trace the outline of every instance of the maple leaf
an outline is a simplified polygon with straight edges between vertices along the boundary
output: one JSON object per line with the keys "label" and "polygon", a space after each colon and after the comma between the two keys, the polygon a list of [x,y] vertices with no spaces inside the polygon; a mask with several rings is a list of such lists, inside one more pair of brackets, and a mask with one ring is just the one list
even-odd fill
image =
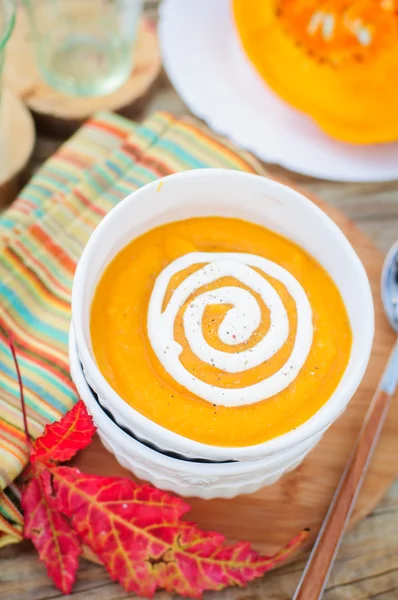
{"label": "maple leaf", "polygon": [[178,530],[170,528],[161,532],[153,531],[155,535],[160,534],[163,540],[168,540],[171,550],[166,560],[155,565],[156,576],[158,581],[158,586],[169,592],[176,592],[181,595],[196,598],[200,598],[205,590],[219,591],[229,586],[244,586],[254,579],[260,577],[281,563],[299,547],[307,536],[308,532],[304,531],[291,541],[288,545],[273,556],[263,556],[253,550],[248,542],[239,542],[233,545],[225,545],[225,538],[220,533],[203,531],[194,524],[181,523]]}
{"label": "maple leaf", "polygon": [[59,512],[49,499],[45,489],[48,485],[46,478],[50,478],[50,473],[46,470],[36,470],[24,489],[21,501],[25,519],[24,536],[32,541],[40,557],[47,569],[48,574],[53,580],[55,584],[62,592],[66,594],[71,592],[75,581],[79,555],[81,554],[81,545],[77,534],[71,527],[66,517]]}
{"label": "maple leaf", "polygon": [[31,463],[39,461],[45,464],[58,461],[61,462],[69,460],[80,450],[83,449],[90,444],[96,429],[83,401],[79,400],[69,412],[59,421],[46,426],[43,435],[37,439],[33,446],[31,453]]}
{"label": "maple leaf", "polygon": [[140,485],[126,478],[112,477],[105,477],[83,474],[78,469],[66,467],[58,467],[51,470],[53,478],[53,496],[59,510],[69,517],[72,525],[84,543],[88,545],[103,563],[112,578],[119,581],[126,591],[132,591],[147,597],[152,597],[157,587],[153,563],[160,559],[168,548],[168,543],[151,533],[152,528],[162,526],[166,528],[172,525],[178,528],[180,517],[190,509],[184,501],[165,492],[146,484]]}
{"label": "maple leaf", "polygon": [[85,544],[91,548],[104,564],[113,579],[118,580],[126,590],[151,598],[158,587],[192,597],[200,597],[204,590],[219,590],[231,585],[244,585],[253,579],[262,575],[284,559],[302,542],[302,535],[287,548],[273,557],[261,556],[252,549],[248,543],[241,543],[231,546],[224,546],[225,539],[221,534],[202,531],[194,524],[179,519],[189,508],[182,500],[148,485],[139,485],[127,479],[85,475],[76,469],[65,467],[50,469],[53,477],[53,495],[58,509],[70,518],[71,524]]}

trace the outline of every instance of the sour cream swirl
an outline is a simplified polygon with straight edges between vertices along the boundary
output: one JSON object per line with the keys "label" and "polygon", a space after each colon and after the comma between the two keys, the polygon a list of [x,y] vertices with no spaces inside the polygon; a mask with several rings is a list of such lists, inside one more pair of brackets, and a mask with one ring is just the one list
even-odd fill
{"label": "sour cream swirl", "polygon": [[[153,350],[166,371],[181,385],[194,394],[214,404],[230,407],[252,404],[269,398],[280,392],[293,382],[302,368],[310,351],[313,337],[312,310],[305,291],[296,279],[283,267],[260,256],[244,253],[219,253],[193,252],[177,258],[164,269],[157,278],[149,302],[147,324],[148,336]],[[229,389],[206,383],[185,368],[179,359],[183,348],[174,338],[174,328],[177,315],[186,302],[190,299],[183,315],[184,333],[191,350],[199,360],[228,373],[240,373],[258,366],[271,358],[286,342],[290,329],[287,311],[276,289],[258,271],[282,283],[295,302],[297,315],[296,335],[291,353],[284,365],[275,373],[261,381],[243,388]],[[260,296],[270,313],[270,328],[255,346],[238,352],[223,352],[209,345],[203,334],[202,319],[207,306],[218,304],[233,305],[226,313],[218,331],[219,339],[225,344],[232,346],[248,342],[261,323],[261,309],[255,296],[246,289],[231,285],[196,294],[200,288],[227,276],[233,278]],[[186,277],[177,287],[163,310],[166,293],[172,276],[197,263],[205,265]]]}

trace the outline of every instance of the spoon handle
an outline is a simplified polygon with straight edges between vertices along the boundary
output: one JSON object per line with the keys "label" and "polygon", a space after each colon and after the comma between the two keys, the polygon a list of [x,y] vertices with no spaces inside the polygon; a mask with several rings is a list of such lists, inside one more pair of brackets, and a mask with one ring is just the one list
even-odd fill
{"label": "spoon handle", "polygon": [[391,353],[377,390],[374,395],[366,413],[365,418],[354,448],[347,463],[336,490],[295,594],[293,600],[321,600],[326,584],[345,529],[354,507],[368,467],[385,421],[398,380],[398,338]]}

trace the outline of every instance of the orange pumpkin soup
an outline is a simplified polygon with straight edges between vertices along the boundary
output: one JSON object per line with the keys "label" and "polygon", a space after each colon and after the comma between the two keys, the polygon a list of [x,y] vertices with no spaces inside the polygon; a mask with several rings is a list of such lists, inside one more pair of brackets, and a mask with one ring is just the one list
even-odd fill
{"label": "orange pumpkin soup", "polygon": [[192,440],[216,446],[242,447],[260,443],[287,432],[304,423],[324,405],[338,385],[349,360],[352,338],[348,316],[338,289],[329,275],[309,254],[289,240],[258,225],[237,219],[206,217],[169,223],[152,230],[132,241],[116,255],[100,279],[93,299],[91,313],[91,339],[98,367],[111,386],[128,404],[154,422]]}

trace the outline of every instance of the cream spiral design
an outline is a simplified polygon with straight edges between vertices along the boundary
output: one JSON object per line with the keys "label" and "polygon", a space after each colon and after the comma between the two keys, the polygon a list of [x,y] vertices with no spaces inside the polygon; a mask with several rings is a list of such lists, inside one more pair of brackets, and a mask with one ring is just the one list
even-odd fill
{"label": "cream spiral design", "polygon": [[[219,253],[193,252],[180,257],[168,265],[157,278],[149,301],[147,327],[149,339],[155,353],[165,369],[177,382],[196,395],[212,403],[231,407],[254,403],[269,398],[283,390],[294,381],[305,362],[310,351],[313,337],[312,309],[306,294],[299,282],[284,268],[262,257],[244,253]],[[208,384],[195,376],[184,367],[179,358],[183,348],[174,338],[174,326],[177,315],[188,299],[192,298],[185,310],[183,317],[184,333],[191,350],[199,360],[228,373],[239,373],[256,367],[268,360],[283,346],[289,335],[289,319],[284,305],[277,292],[270,282],[259,274],[255,269],[281,282],[295,302],[297,314],[297,324],[295,340],[291,353],[285,364],[278,371],[262,381],[246,387],[231,389]],[[219,339],[224,343],[231,346],[247,342],[261,323],[261,310],[255,297],[248,290],[235,286],[225,286],[193,296],[200,288],[228,276],[232,277],[260,296],[270,313],[270,326],[268,331],[258,343],[249,349],[234,353],[221,351],[209,345],[203,336],[202,320],[206,306],[218,304],[229,304],[233,307],[228,310],[218,330]],[[167,305],[163,311],[165,295],[172,277],[190,266],[202,263],[206,265],[186,277],[174,291]]]}

